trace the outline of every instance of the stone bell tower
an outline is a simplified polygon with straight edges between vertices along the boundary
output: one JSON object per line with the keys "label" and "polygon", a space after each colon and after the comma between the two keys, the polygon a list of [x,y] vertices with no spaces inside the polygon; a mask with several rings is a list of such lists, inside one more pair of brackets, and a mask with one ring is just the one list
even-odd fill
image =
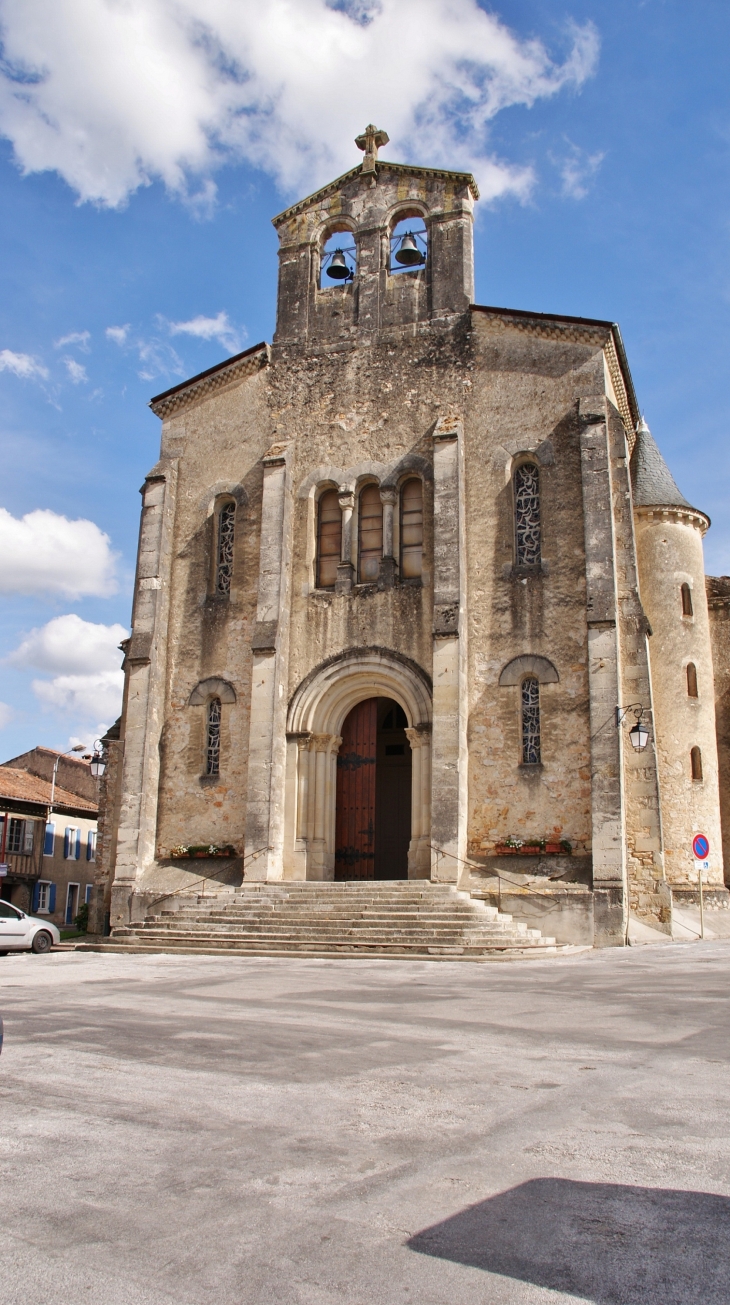
{"label": "stone bell tower", "polygon": [[[356,143],[365,152],[362,164],[283,212],[273,220],[280,238],[276,349],[317,352],[331,344],[367,345],[370,337],[401,326],[449,325],[473,303],[473,205],[479,194],[473,175],[388,162],[378,158],[378,150],[389,141],[386,133],[370,125]],[[421,219],[425,225],[427,250],[423,266],[392,276],[391,239],[394,228],[405,218]],[[338,233],[354,248],[352,278],[337,286],[322,283],[322,254],[330,237]]]}

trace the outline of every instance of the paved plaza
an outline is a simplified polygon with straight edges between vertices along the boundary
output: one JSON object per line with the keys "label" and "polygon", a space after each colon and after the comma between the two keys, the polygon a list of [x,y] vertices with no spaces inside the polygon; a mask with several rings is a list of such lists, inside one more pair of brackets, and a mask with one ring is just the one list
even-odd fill
{"label": "paved plaza", "polygon": [[0,1132],[2,1139],[2,1298],[6,1305],[169,1305],[543,1305],[581,1301],[605,1305],[723,1305],[730,1299],[730,942],[707,942],[590,953],[571,958],[496,964],[55,954],[0,959],[0,1006],[6,1025],[0,1065]]}

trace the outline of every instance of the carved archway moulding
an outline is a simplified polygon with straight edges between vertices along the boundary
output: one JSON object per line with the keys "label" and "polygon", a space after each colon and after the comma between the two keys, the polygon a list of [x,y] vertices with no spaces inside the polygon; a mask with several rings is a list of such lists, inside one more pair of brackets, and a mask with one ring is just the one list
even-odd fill
{"label": "carved archway moulding", "polygon": [[359,701],[373,696],[391,697],[402,706],[411,728],[430,727],[432,715],[432,688],[430,678],[416,663],[401,655],[378,647],[349,650],[329,659],[314,670],[304,679],[292,697],[288,713],[287,732],[291,734],[310,732],[339,734],[343,722],[348,713]]}

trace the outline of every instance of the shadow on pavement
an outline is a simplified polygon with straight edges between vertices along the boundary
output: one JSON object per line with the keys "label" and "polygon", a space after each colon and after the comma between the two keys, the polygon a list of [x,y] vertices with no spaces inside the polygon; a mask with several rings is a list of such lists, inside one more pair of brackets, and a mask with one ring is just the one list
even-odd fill
{"label": "shadow on pavement", "polygon": [[730,1298],[730,1198],[700,1192],[543,1178],[532,1180],[464,1210],[414,1235],[406,1244],[414,1251],[587,1299],[600,1305],[726,1305]]}

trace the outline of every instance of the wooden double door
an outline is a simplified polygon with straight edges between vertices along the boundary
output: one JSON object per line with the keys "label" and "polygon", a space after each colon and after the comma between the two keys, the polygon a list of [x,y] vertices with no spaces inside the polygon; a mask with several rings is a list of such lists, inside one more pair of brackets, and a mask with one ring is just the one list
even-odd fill
{"label": "wooden double door", "polygon": [[341,730],[342,739],[337,762],[335,880],[374,879],[403,879],[408,877],[408,850],[411,834],[411,749],[405,733],[407,722],[403,709],[392,699],[370,698],[358,704],[348,715]]}

